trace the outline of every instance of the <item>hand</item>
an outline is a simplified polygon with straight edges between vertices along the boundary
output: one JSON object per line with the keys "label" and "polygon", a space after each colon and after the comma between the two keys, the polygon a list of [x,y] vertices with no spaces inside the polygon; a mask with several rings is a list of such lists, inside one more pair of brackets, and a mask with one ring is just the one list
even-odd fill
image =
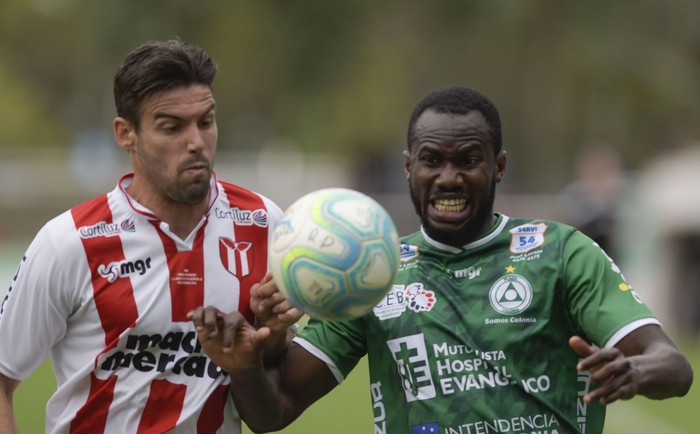
{"label": "hand", "polygon": [[611,348],[601,349],[588,343],[578,336],[574,336],[569,339],[569,346],[582,358],[577,365],[577,371],[591,371],[590,379],[592,383],[597,383],[598,387],[584,396],[584,400],[587,404],[597,400],[602,404],[607,405],[619,399],[627,400],[635,396],[638,392],[640,381],[640,374],[633,360],[627,357],[618,348]]}
{"label": "hand", "polygon": [[238,375],[243,375],[250,369],[256,369],[262,366],[262,358],[263,348],[270,335],[270,329],[265,327],[256,330],[238,311],[226,314],[213,307],[199,307],[188,313],[188,318],[192,320],[202,347],[212,361],[222,369],[233,376]]}
{"label": "hand", "polygon": [[259,326],[268,327],[273,333],[282,332],[286,333],[287,329],[298,321],[303,316],[303,312],[296,308],[280,293],[273,280],[271,273],[268,272],[264,277],[261,282],[252,286],[251,291],[251,299],[250,303],[251,309],[257,318]]}

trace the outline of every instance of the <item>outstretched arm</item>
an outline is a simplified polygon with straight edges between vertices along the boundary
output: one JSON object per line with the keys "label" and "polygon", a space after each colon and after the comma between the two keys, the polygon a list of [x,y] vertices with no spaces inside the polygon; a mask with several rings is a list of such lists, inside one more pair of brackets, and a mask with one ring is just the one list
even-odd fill
{"label": "outstretched arm", "polygon": [[293,306],[278,291],[272,279],[272,275],[268,272],[260,283],[254,285],[251,289],[251,298],[250,303],[252,312],[256,315],[257,328],[265,327],[270,329],[270,336],[266,343],[264,351],[264,362],[271,362],[277,359],[286,349],[288,344],[295,335],[296,329],[295,325],[303,315],[301,311]]}
{"label": "outstretched arm", "polygon": [[269,273],[261,282],[251,288],[251,309],[256,314],[258,328],[253,327],[237,312],[225,314],[212,307],[200,307],[190,314],[197,331],[202,346],[213,362],[231,376],[231,393],[239,413],[250,429],[256,432],[276,431],[286,426],[294,420],[310,405],[333,389],[338,383],[324,362],[291,341],[290,326],[299,320],[302,314],[279,293]]}
{"label": "outstretched arm", "polygon": [[270,335],[270,329],[265,327],[256,330],[237,312],[224,314],[214,308],[204,308],[200,307],[190,314],[196,328],[202,347],[214,363],[231,376],[231,393],[239,413],[250,429],[256,432],[276,431],[286,426],[294,420],[309,406],[336,386],[337,382],[328,367],[320,360],[295,343],[290,342],[283,353],[271,364],[263,362],[263,353]]}
{"label": "outstretched arm", "polygon": [[14,434],[18,433],[13,412],[12,397],[14,391],[20,382],[17,380],[12,379],[0,373],[0,434]]}
{"label": "outstretched arm", "polygon": [[576,367],[580,371],[590,370],[591,374],[591,381],[600,385],[583,397],[587,404],[596,400],[603,404],[608,404],[620,399],[627,400],[639,394],[655,400],[686,395],[693,381],[693,371],[687,359],[658,325],[646,325],[625,336],[614,348],[601,349],[588,343],[578,336],[573,336],[568,343],[582,358]]}

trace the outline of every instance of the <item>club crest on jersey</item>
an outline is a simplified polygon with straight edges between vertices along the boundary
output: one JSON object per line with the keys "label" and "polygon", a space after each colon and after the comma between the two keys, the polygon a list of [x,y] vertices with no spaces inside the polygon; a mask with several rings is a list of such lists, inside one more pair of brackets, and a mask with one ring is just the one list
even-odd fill
{"label": "club crest on jersey", "polygon": [[80,238],[85,239],[93,238],[103,236],[108,237],[117,235],[123,231],[126,232],[135,232],[135,224],[134,219],[130,217],[118,223],[108,223],[104,221],[101,221],[93,225],[80,227],[78,230]]}
{"label": "club crest on jersey", "polygon": [[224,267],[228,272],[237,278],[240,279],[250,274],[253,261],[253,251],[251,242],[241,241],[234,241],[229,238],[219,237],[219,251],[221,260]]}
{"label": "club crest on jersey", "polygon": [[544,223],[537,224],[527,224],[516,227],[510,230],[512,239],[511,240],[510,250],[514,253],[525,253],[544,244],[545,238],[544,234],[548,226]]}
{"label": "club crest on jersey", "polygon": [[500,278],[494,283],[489,291],[489,299],[492,307],[498,312],[505,315],[516,315],[523,312],[529,307],[533,297],[532,287],[527,279],[520,275],[514,274],[509,274]]}

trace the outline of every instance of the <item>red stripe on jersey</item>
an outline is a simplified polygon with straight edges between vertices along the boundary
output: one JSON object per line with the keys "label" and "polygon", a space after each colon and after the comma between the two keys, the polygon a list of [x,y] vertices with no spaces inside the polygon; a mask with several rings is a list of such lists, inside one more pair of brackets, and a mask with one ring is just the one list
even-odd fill
{"label": "red stripe on jersey", "polygon": [[[250,290],[253,284],[258,283],[264,276],[267,270],[267,259],[269,220],[264,203],[261,197],[251,191],[230,183],[220,182],[224,188],[230,207],[242,210],[248,210],[254,213],[258,210],[265,210],[264,226],[262,221],[257,221],[254,214],[250,220],[242,224],[234,219],[233,223],[235,240],[239,251],[247,255],[247,273],[239,278],[240,286],[239,311],[253,324],[253,315],[250,309]],[[244,243],[251,243],[249,247]],[[239,262],[236,266],[242,265]],[[242,250],[240,246],[245,246]]]}
{"label": "red stripe on jersey", "polygon": [[187,313],[204,304],[204,252],[203,245],[206,223],[198,231],[191,251],[178,251],[176,243],[160,229],[158,222],[152,221],[162,241],[167,259],[170,277],[171,313],[173,322],[188,322]]}
{"label": "red stripe on jersey", "polygon": [[79,409],[71,423],[70,430],[70,434],[91,434],[104,432],[109,408],[113,398],[117,377],[113,376],[105,380],[98,379],[91,372],[91,378],[90,389],[88,398],[85,404]]}
{"label": "red stripe on jersey", "polygon": [[204,405],[197,422],[197,434],[215,434],[218,429],[223,425],[224,419],[224,409],[228,393],[228,386],[221,385],[217,387],[207,400]]}
{"label": "red stripe on jersey", "polygon": [[137,430],[137,434],[158,434],[163,433],[175,427],[179,418],[184,401],[187,387],[184,385],[174,384],[164,379],[152,381],[148,400],[146,404]]}
{"label": "red stripe on jersey", "polygon": [[[106,228],[114,223],[106,194],[71,209],[76,228],[81,235],[81,239],[92,275],[92,283],[95,303],[105,335],[105,344],[107,348],[116,345],[121,333],[134,325],[138,317],[138,313],[131,283],[130,278],[120,278],[118,272],[125,259],[124,250],[119,235],[121,228]],[[80,229],[85,229],[87,233],[83,235]]]}

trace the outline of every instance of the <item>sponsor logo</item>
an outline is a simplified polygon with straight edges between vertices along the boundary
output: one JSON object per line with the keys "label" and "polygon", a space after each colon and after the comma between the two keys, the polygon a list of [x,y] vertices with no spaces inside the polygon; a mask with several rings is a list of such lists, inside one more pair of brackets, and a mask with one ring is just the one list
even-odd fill
{"label": "sponsor logo", "polygon": [[418,257],[419,255],[418,247],[416,246],[405,244],[401,244],[400,249],[400,262],[406,262],[412,260]]}
{"label": "sponsor logo", "polygon": [[102,221],[90,226],[83,226],[78,229],[79,235],[82,239],[86,239],[104,236],[105,237],[115,236],[122,232],[135,232],[135,223],[133,218],[128,218],[119,223],[107,223]]}
{"label": "sponsor logo", "polygon": [[268,227],[268,220],[267,211],[263,209],[249,210],[237,208],[223,209],[217,207],[214,213],[217,218],[231,220],[236,224],[243,226],[249,226],[254,225],[260,227]]}
{"label": "sponsor logo", "polygon": [[[526,310],[532,301],[533,293],[530,283],[522,276],[515,274],[508,274],[497,280],[492,286],[489,292],[490,305],[498,312],[505,315],[516,315]],[[514,271],[513,267],[508,268]]]}
{"label": "sponsor logo", "polygon": [[544,234],[547,228],[546,224],[542,223],[537,224],[528,224],[519,226],[514,228],[509,231],[512,238],[510,248],[511,252],[516,253],[525,253],[544,244],[545,239]]}
{"label": "sponsor logo", "polygon": [[240,279],[250,274],[253,263],[252,248],[252,243],[243,241],[234,241],[229,238],[219,237],[219,250],[221,262],[226,270],[238,279]]}
{"label": "sponsor logo", "polygon": [[429,311],[434,307],[437,301],[436,295],[433,291],[425,289],[423,283],[414,282],[408,285],[393,285],[391,289],[387,294],[373,309],[375,315],[378,319],[383,320],[399,317],[404,312],[409,309],[417,313]]}
{"label": "sponsor logo", "polygon": [[386,414],[385,407],[383,403],[383,396],[381,388],[381,382],[370,383],[370,389],[373,407],[374,421],[374,434],[387,434],[386,425]]}
{"label": "sponsor logo", "polygon": [[2,316],[6,304],[12,292],[18,278],[22,265],[26,262],[27,258],[25,255],[22,259],[19,265],[10,285],[0,306],[0,316]]}
{"label": "sponsor logo", "polygon": [[407,402],[412,402],[418,400],[430,399],[436,397],[436,388],[431,375],[428,357],[423,334],[402,337],[387,341],[387,345],[395,362],[405,394]]}
{"label": "sponsor logo", "polygon": [[637,303],[644,304],[643,300],[640,296],[626,280],[620,269],[613,260],[600,246],[600,245],[594,242],[593,245],[597,247],[605,257],[608,261],[610,265],[613,272],[619,274],[622,281],[618,286],[618,289],[623,292],[629,292]]}
{"label": "sponsor logo", "polygon": [[462,278],[466,277],[470,280],[475,278],[479,276],[481,271],[481,267],[468,267],[468,268],[457,270],[453,272],[455,278]]}
{"label": "sponsor logo", "polygon": [[112,262],[106,265],[103,264],[99,265],[97,270],[100,276],[108,280],[108,282],[113,283],[119,278],[126,277],[134,274],[143,275],[145,274],[147,270],[151,268],[151,259],[150,257],[144,260],[139,259],[135,261],[128,261]]}
{"label": "sponsor logo", "polygon": [[550,413],[540,413],[542,414],[522,415],[506,419],[480,420],[476,422],[462,424],[458,426],[444,427],[444,434],[503,433],[526,433],[549,434],[558,434],[570,431],[563,431],[560,423],[555,415]]}
{"label": "sponsor logo", "polygon": [[428,423],[419,425],[413,425],[411,428],[411,434],[428,434],[435,433],[435,434],[439,433],[439,423],[435,422]]}
{"label": "sponsor logo", "polygon": [[200,378],[207,377],[215,379],[220,376],[228,376],[207,357],[203,353],[195,331],[178,331],[164,334],[140,335],[128,335],[124,347],[107,355],[101,355],[99,363],[100,370],[108,372],[125,369],[129,371],[171,373],[177,375]]}

